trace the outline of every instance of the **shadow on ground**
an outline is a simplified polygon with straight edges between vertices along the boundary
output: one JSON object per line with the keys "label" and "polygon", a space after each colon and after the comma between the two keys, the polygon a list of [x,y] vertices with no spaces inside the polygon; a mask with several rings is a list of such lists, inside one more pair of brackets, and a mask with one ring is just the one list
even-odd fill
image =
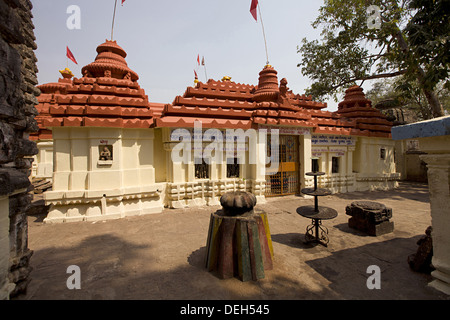
{"label": "shadow on ground", "polygon": [[407,182],[399,182],[399,187],[392,190],[385,191],[383,190],[368,192],[364,192],[338,193],[332,195],[342,199],[356,200],[363,199],[371,201],[385,200],[387,195],[390,200],[413,200],[423,202],[429,202],[429,192],[427,183],[413,182],[415,183]]}
{"label": "shadow on ground", "polygon": [[[51,300],[55,299],[72,300],[109,300],[113,299],[154,300],[192,300],[224,299],[228,300],[245,299],[322,299],[332,294],[328,291],[310,291],[305,284],[284,275],[277,264],[274,270],[266,272],[266,278],[256,282],[252,281],[242,282],[236,278],[223,280],[218,278],[204,268],[204,255],[207,247],[202,247],[189,254],[184,265],[172,267],[154,255],[152,246],[132,243],[113,235],[107,234],[85,238],[77,246],[52,248],[35,251],[32,262],[33,268],[27,294],[15,299],[30,299]],[[69,290],[66,285],[66,281],[72,275],[66,271],[70,265],[78,265],[81,271],[81,290]]]}

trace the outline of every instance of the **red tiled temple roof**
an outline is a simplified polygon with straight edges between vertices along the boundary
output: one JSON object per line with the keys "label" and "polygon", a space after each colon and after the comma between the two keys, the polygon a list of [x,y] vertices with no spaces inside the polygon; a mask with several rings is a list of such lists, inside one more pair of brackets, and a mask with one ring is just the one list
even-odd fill
{"label": "red tiled temple roof", "polygon": [[366,98],[362,88],[356,85],[346,89],[344,100],[338,104],[338,109],[335,113],[342,119],[346,119],[348,121],[354,121],[355,123],[354,131],[359,130],[360,135],[364,135],[374,137],[391,137],[391,130],[393,123],[387,120],[385,116],[377,109],[373,108],[370,100]]}
{"label": "red tiled temple roof", "polygon": [[205,84],[200,82],[194,87],[188,87],[184,95],[176,97],[172,103],[165,106],[161,117],[155,119],[156,127],[193,127],[196,120],[201,121],[204,128],[242,128],[246,129],[251,127],[252,123],[251,119],[254,107],[254,103],[252,97],[253,86],[227,81],[216,81],[211,79]]}
{"label": "red tiled temple roof", "polygon": [[97,48],[97,56],[94,62],[82,68],[83,77],[79,79],[66,75],[56,83],[51,83],[38,86],[42,91],[37,108],[40,113],[37,120],[41,129],[38,135],[41,139],[51,136],[48,128],[59,126],[86,126],[132,128],[169,127],[193,127],[196,120],[201,121],[204,128],[235,129],[256,128],[260,125],[293,126],[311,128],[313,133],[383,137],[390,137],[390,129],[392,125],[378,110],[371,107],[371,103],[364,95],[361,88],[354,86],[348,89],[336,113],[322,110],[327,107],[326,103],[316,102],[309,96],[295,94],[288,89],[286,79],[277,80],[277,72],[273,67],[268,65],[260,72],[257,86],[232,82],[225,78],[221,81],[209,80],[205,83],[198,82],[194,87],[188,87],[183,96],[177,96],[171,104],[150,103],[143,89],[139,87],[137,73],[128,68],[125,60],[126,52],[114,41],[107,41]]}
{"label": "red tiled temple roof", "polygon": [[51,83],[38,86],[42,93],[38,99],[39,103],[37,107],[41,112],[40,126],[44,130],[52,127],[69,126],[133,128],[150,128],[153,124],[153,113],[150,107],[153,106],[157,111],[161,104],[150,104],[144,90],[139,86],[137,73],[129,69],[125,60],[126,52],[114,41],[107,41],[97,47],[97,56],[94,62],[82,68],[83,77],[78,79],[63,75],[65,79],[59,79],[58,83]]}
{"label": "red tiled temple roof", "polygon": [[[312,128],[314,133],[327,134],[369,136],[390,137],[390,128],[392,124],[377,110],[371,107],[370,101],[366,99],[361,89],[355,94],[357,87],[353,87],[348,90],[344,100],[340,105],[345,106],[345,111],[341,108],[336,112],[322,111],[327,107],[326,103],[315,102],[308,96],[295,94],[287,88],[287,80],[283,78],[278,86],[277,71],[271,66],[267,66],[260,72],[258,86],[237,83],[226,80],[220,81],[209,80],[205,83],[198,82],[195,87],[188,87],[183,96],[177,96],[172,103],[165,106],[161,116],[155,119],[156,127],[193,127],[196,120],[201,121],[204,128],[238,128],[247,129],[251,127],[255,127],[259,124],[269,125],[296,126]],[[355,108],[352,98],[357,98],[365,102]]]}

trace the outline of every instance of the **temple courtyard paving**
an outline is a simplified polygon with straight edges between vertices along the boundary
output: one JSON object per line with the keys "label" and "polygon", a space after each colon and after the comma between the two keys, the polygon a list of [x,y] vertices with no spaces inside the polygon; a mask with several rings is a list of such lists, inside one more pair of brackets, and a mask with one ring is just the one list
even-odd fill
{"label": "temple courtyard paving", "polygon": [[[258,300],[326,299],[449,300],[450,297],[428,286],[432,276],[411,271],[406,258],[417,251],[417,242],[431,223],[428,189],[426,184],[401,182],[398,189],[387,191],[357,192],[327,196],[320,199],[320,205],[332,207],[338,211],[337,218],[322,222],[328,228],[330,241],[328,247],[309,245],[303,243],[306,228],[312,221],[298,215],[295,210],[300,206],[313,204],[313,200],[295,196],[268,199],[267,204],[257,204],[257,208],[267,211],[274,250],[274,269],[266,272],[263,280],[243,282],[236,278],[221,280],[204,268],[204,259],[210,214],[220,207],[206,207],[183,209],[166,209],[163,213],[101,222],[83,222],[56,224],[43,224],[43,216],[29,216],[29,248],[35,251],[30,262],[33,268],[27,294],[15,299],[97,299],[206,300],[210,299],[229,300],[253,299]],[[380,202],[393,209],[394,232],[374,237],[349,228],[345,207],[355,200],[366,200]],[[81,273],[81,289],[69,290],[66,285],[68,277],[67,268],[72,265],[79,266]],[[381,288],[369,290],[367,281],[371,274],[366,271],[373,264],[381,269]]]}

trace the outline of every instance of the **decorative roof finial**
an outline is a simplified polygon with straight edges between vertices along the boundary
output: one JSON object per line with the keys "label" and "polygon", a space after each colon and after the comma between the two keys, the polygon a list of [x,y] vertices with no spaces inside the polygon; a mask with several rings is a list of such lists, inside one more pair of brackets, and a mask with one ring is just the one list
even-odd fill
{"label": "decorative roof finial", "polygon": [[259,81],[257,89],[255,91],[253,98],[256,101],[273,101],[277,100],[279,92],[279,87],[277,75],[277,72],[271,65],[267,64],[264,68],[259,74]]}
{"label": "decorative roof finial", "polygon": [[64,68],[66,69],[60,70],[59,71],[65,80],[66,79],[70,79],[74,76],[72,72],[69,68]]}

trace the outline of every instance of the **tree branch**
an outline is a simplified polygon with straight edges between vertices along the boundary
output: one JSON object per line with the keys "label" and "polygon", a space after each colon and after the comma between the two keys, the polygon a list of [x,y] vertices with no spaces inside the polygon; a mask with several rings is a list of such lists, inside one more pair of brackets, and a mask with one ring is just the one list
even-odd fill
{"label": "tree branch", "polygon": [[389,78],[394,77],[405,74],[408,70],[400,70],[395,72],[389,73],[385,73],[372,75],[365,77],[356,77],[354,78],[341,81],[340,83],[332,87],[330,91],[333,91],[338,88],[341,87],[346,84],[357,81],[363,81],[376,79],[385,78]]}

